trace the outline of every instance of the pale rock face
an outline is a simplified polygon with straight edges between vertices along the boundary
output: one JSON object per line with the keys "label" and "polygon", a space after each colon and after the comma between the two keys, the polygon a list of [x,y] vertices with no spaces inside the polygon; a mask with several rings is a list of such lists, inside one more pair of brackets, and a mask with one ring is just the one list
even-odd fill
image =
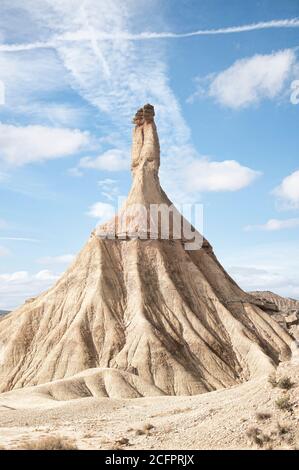
{"label": "pale rock face", "polygon": [[[155,124],[153,107],[146,105],[134,118],[132,161],[133,184],[127,200],[117,217],[97,229],[71,266],[54,287],[0,320],[0,381],[1,391],[49,382],[72,376],[91,368],[90,379],[80,382],[80,395],[130,397],[164,395],[191,395],[226,387],[269,373],[282,361],[289,357],[292,339],[272,318],[255,304],[252,297],[241,290],[220,265],[213,252],[211,245],[204,239],[202,249],[188,251],[182,238],[133,239],[129,233],[142,231],[144,222],[149,214],[133,210],[135,203],[148,209],[151,204],[165,204],[168,208],[172,204],[160,186],[158,172],[160,161],[159,141]],[[71,387],[72,381],[62,382],[58,387]],[[115,238],[110,240],[109,235],[115,227]]]}

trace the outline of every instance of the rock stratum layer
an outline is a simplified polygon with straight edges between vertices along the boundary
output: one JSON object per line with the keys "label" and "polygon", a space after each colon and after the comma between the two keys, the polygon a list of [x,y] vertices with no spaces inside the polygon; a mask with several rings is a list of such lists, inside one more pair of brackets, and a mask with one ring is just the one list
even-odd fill
{"label": "rock stratum layer", "polygon": [[[15,311],[0,319],[0,375],[2,392],[27,386],[44,384],[69,377],[65,384],[79,383],[87,395],[90,386],[93,395],[127,397],[163,395],[191,395],[228,387],[268,373],[290,355],[291,337],[271,317],[255,304],[253,297],[241,290],[220,265],[210,245],[205,239],[201,248],[188,250],[184,238],[177,238],[171,229],[169,239],[162,238],[160,225],[148,228],[145,222],[149,222],[150,216],[135,205],[148,209],[151,204],[163,204],[169,207],[171,202],[161,188],[158,175],[160,160],[159,142],[155,124],[153,107],[147,105],[136,114],[134,121],[132,161],[133,185],[127,200],[117,216],[96,230],[71,266],[53,288],[25,304]],[[89,372],[90,381],[70,379],[86,369],[95,369]],[[136,232],[144,235],[144,231],[157,239],[136,237]],[[199,233],[195,232],[195,238],[202,239]]]}

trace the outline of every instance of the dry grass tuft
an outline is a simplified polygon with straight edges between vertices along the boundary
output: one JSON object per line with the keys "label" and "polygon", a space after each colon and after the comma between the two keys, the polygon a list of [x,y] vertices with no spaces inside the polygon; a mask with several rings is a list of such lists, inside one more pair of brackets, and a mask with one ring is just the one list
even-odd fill
{"label": "dry grass tuft", "polygon": [[23,450],[77,450],[77,446],[73,440],[67,437],[63,436],[50,436],[44,437],[38,439],[32,440],[25,442],[19,448]]}
{"label": "dry grass tuft", "polygon": [[278,387],[285,390],[288,390],[292,388],[294,384],[289,377],[285,376],[285,377],[280,378],[277,384]]}
{"label": "dry grass tuft", "polygon": [[283,396],[277,399],[275,403],[277,408],[281,410],[288,411],[292,411],[292,405],[290,401],[290,397],[287,395],[285,396]]}
{"label": "dry grass tuft", "polygon": [[248,429],[247,434],[248,438],[250,439],[251,443],[256,445],[259,447],[268,447],[270,446],[271,438],[269,435],[263,433],[261,429],[256,427],[252,427]]}
{"label": "dry grass tuft", "polygon": [[116,446],[117,445],[121,445],[119,446],[125,445],[129,445],[129,439],[124,437],[122,437],[118,439],[115,441]]}
{"label": "dry grass tuft", "polygon": [[148,423],[146,423],[141,429],[137,429],[136,431],[136,435],[149,435],[151,430],[155,428],[154,427],[152,424]]}
{"label": "dry grass tuft", "polygon": [[149,431],[155,428],[154,427],[152,424],[148,423],[146,423],[143,428],[145,431]]}
{"label": "dry grass tuft", "polygon": [[290,432],[291,428],[290,426],[283,423],[281,423],[277,422],[277,432],[280,436],[288,434]]}
{"label": "dry grass tuft", "polygon": [[263,421],[267,420],[271,418],[272,414],[267,412],[258,412],[257,414],[256,412],[256,417],[258,421]]}

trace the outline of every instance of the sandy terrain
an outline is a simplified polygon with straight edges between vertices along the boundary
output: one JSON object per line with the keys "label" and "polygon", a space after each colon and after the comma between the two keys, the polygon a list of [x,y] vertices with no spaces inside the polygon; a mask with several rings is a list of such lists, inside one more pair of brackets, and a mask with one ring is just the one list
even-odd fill
{"label": "sandy terrain", "polygon": [[[36,387],[4,393],[0,397],[0,445],[6,449],[21,448],[27,441],[51,435],[74,438],[79,449],[187,449],[240,449],[261,447],[248,438],[248,430],[259,428],[262,432],[263,448],[267,447],[292,449],[298,444],[299,396],[299,362],[297,357],[290,362],[281,364],[277,370],[277,377],[288,376],[294,384],[288,392],[269,384],[267,376],[228,389],[216,391],[195,396],[166,396],[132,399],[119,399],[90,397],[59,401],[44,393],[36,391]],[[292,411],[278,409],[275,402],[278,398],[289,395]],[[271,414],[267,419],[259,419],[260,412]],[[277,423],[287,428],[286,432],[278,431]],[[128,439],[129,443],[121,445],[117,442],[123,438]],[[270,443],[266,442],[270,435]]]}

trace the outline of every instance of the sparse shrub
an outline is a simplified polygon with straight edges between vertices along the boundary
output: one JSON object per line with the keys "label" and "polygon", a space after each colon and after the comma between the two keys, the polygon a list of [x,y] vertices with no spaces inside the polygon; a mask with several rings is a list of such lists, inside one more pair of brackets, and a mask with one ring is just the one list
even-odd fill
{"label": "sparse shrub", "polygon": [[270,383],[271,384],[273,388],[277,386],[277,382],[275,374],[270,374],[272,375],[269,375],[268,379],[268,383]]}
{"label": "sparse shrub", "polygon": [[148,423],[147,422],[144,426],[144,430],[147,431],[149,431],[153,429],[154,427],[152,424]]}
{"label": "sparse shrub", "polygon": [[294,384],[293,383],[289,377],[285,376],[285,377],[280,378],[277,384],[279,388],[286,390],[288,390],[292,388]]}
{"label": "sparse shrub", "polygon": [[256,417],[258,421],[264,421],[270,419],[272,415],[270,414],[272,413],[264,412],[258,412],[257,414],[256,412]]}
{"label": "sparse shrub", "polygon": [[141,429],[137,429],[136,431],[136,435],[143,435],[151,433],[149,432],[155,427],[152,424],[148,423],[146,423]]}
{"label": "sparse shrub", "polygon": [[277,399],[275,403],[278,409],[288,411],[292,411],[292,406],[290,401],[290,397],[287,395],[285,396],[283,396]]}
{"label": "sparse shrub", "polygon": [[122,437],[117,440],[115,442],[116,445],[128,445],[129,443],[129,439],[124,437]]}
{"label": "sparse shrub", "polygon": [[271,441],[271,437],[268,435],[263,433],[261,429],[256,427],[252,427],[248,429],[247,434],[252,444],[255,444],[263,448],[266,443],[268,446]]}
{"label": "sparse shrub", "polygon": [[280,436],[287,434],[290,430],[291,429],[290,426],[286,425],[287,424],[282,424],[278,422],[277,425],[277,431]]}
{"label": "sparse shrub", "polygon": [[25,450],[77,450],[77,445],[76,447],[75,442],[67,437],[57,436],[50,436],[46,437],[42,437],[38,439],[27,441],[18,448]]}

